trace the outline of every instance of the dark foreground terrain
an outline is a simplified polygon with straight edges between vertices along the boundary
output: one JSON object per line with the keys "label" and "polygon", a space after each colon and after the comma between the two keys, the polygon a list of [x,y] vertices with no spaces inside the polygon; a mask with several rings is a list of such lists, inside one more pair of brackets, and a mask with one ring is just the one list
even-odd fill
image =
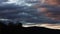
{"label": "dark foreground terrain", "polygon": [[28,33],[28,34],[31,33],[60,33],[60,30],[55,30],[42,27],[35,27],[37,26],[31,27],[26,27],[28,28],[22,27],[22,24],[20,23],[13,24],[11,21],[8,25],[6,25],[1,22],[0,23],[0,34],[17,34]]}

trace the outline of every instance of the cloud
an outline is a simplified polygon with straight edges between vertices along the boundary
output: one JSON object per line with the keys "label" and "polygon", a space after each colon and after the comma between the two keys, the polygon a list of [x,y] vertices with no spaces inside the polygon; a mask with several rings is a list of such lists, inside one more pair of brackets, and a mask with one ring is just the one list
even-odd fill
{"label": "cloud", "polygon": [[60,0],[42,0],[42,2],[48,4],[48,5],[52,5],[56,6],[60,4]]}
{"label": "cloud", "polygon": [[[56,6],[51,6],[51,5],[45,4],[44,1],[42,3],[44,3],[44,4],[39,3],[38,1],[32,1],[32,2],[28,2],[28,1],[26,2],[26,0],[0,0],[0,18],[3,18],[3,21],[4,19],[11,19],[13,22],[20,21],[21,23],[26,24],[27,23],[34,23],[33,25],[31,24],[32,26],[46,27],[46,28],[51,28],[51,29],[60,29],[60,27],[59,27],[60,25],[58,25],[58,23],[60,24],[60,21],[59,20],[60,20],[60,6],[57,6],[57,7]],[[38,10],[30,6],[34,6],[35,4],[40,6],[37,7],[39,11],[37,11]],[[6,24],[8,24],[8,22],[6,22]],[[44,24],[44,23],[48,23],[48,24]],[[37,23],[40,23],[40,24],[37,24]],[[37,25],[34,25],[34,24],[37,24]],[[57,24],[56,26],[55,24]],[[28,24],[27,26],[29,26]],[[40,0],[39,0],[40,1]],[[4,22],[5,23],[5,22]],[[25,25],[24,26],[25,26]]]}
{"label": "cloud", "polygon": [[33,27],[31,26],[43,27],[51,29],[56,29],[60,30],[60,24],[46,24],[48,23],[42,24],[37,24],[33,23],[29,24],[28,23],[26,24],[21,25],[24,27]]}
{"label": "cloud", "polygon": [[[4,2],[0,4],[0,18],[13,19],[15,19],[19,21],[25,21],[26,23],[30,22],[31,23],[47,23],[45,22],[52,23],[60,23],[58,21],[54,21],[49,19],[44,15],[43,14],[43,13],[37,11],[37,9],[31,7],[31,5],[35,2],[31,3],[24,2],[21,0],[20,2],[11,0],[10,1]],[[51,9],[52,10],[54,8],[50,8],[50,6],[47,7],[46,5],[46,7],[50,10]],[[21,4],[18,3],[22,2],[21,3]],[[17,4],[16,5],[16,3],[17,3]],[[44,7],[45,7],[45,6],[44,5]],[[51,7],[52,7],[53,6],[51,6]]]}
{"label": "cloud", "polygon": [[60,7],[58,6],[54,6],[46,4],[43,4],[39,6],[41,8],[37,8],[39,12],[41,12],[47,16],[48,17],[52,18],[56,20],[60,20],[59,16],[60,18]]}
{"label": "cloud", "polygon": [[29,4],[23,0],[9,0],[6,2],[1,3],[4,4],[12,4],[22,6],[31,6],[33,4]]}
{"label": "cloud", "polygon": [[0,0],[0,2],[5,2],[9,0],[7,0]]}

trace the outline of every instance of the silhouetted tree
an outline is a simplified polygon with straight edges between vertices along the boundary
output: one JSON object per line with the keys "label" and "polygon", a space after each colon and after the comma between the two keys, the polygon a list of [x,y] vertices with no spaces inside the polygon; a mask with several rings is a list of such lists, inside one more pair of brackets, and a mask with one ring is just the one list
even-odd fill
{"label": "silhouetted tree", "polygon": [[22,27],[22,23],[18,22],[17,21],[16,26],[17,28],[21,28]]}

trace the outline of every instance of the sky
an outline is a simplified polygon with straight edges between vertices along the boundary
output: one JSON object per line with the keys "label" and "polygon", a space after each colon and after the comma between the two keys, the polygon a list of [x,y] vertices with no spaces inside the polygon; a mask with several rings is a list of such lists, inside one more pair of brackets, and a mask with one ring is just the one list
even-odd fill
{"label": "sky", "polygon": [[[50,10],[53,10],[55,14],[56,13],[55,11],[57,11],[58,10],[58,12],[57,13],[59,13],[59,7],[55,7],[53,8],[53,6],[47,5],[44,4],[44,0],[41,1],[41,0],[34,0],[32,1],[32,0],[0,0],[0,18],[3,18],[3,19],[13,19],[17,21],[31,22],[30,23],[41,23],[42,22],[42,23],[46,23],[49,22],[50,23],[50,22],[55,22],[55,23],[60,21],[54,21],[54,20],[49,19],[48,17],[46,17],[43,13],[40,13],[41,10],[39,8],[35,8],[35,5],[38,5],[42,7],[46,7],[47,9],[49,9],[49,12]],[[37,9],[39,9],[38,11]],[[54,9],[57,9],[57,10]],[[55,11],[54,11],[55,10]]]}
{"label": "sky", "polygon": [[[30,25],[35,24],[41,24],[39,25],[43,27],[52,28],[53,27],[53,30],[55,28],[60,29],[59,26],[60,26],[59,24],[58,26],[59,23],[60,24],[60,7],[59,0],[57,1],[48,0],[47,2],[44,0],[0,0],[0,20],[1,20],[6,24],[10,23],[8,21],[11,21],[15,23],[18,21],[22,23],[23,24],[32,24]],[[57,23],[57,25],[58,27],[56,27],[55,23],[56,25]],[[5,23],[6,20],[8,22]],[[50,24],[51,26],[47,26]],[[55,25],[54,27],[53,26],[51,25]],[[49,23],[47,24],[44,23]],[[44,26],[44,24],[45,24],[45,25]]]}

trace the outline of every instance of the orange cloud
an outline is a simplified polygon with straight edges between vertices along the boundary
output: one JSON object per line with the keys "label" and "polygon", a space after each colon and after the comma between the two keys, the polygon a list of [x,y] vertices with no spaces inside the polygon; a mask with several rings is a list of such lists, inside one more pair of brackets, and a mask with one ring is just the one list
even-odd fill
{"label": "orange cloud", "polygon": [[44,16],[46,16],[53,20],[60,20],[60,13],[59,15],[60,11],[49,11],[48,8],[39,8],[37,9],[41,11],[38,11],[42,13],[46,15]]}
{"label": "orange cloud", "polygon": [[53,6],[60,6],[60,0],[41,0],[40,3],[41,1],[40,5],[38,4],[32,7],[35,8],[40,8],[41,5],[45,4]]}
{"label": "orange cloud", "polygon": [[[60,8],[54,8],[52,9],[53,11],[48,10],[48,8],[42,6],[41,8],[41,5],[35,5],[34,8],[37,8],[38,11],[43,13],[44,15],[45,13],[45,17],[46,16],[53,20],[60,20]],[[60,0],[43,0],[41,1],[43,6],[43,4],[48,4],[46,5],[51,6],[60,7]]]}
{"label": "orange cloud", "polygon": [[50,5],[60,5],[60,0],[45,0],[44,4],[45,3],[46,3]]}

